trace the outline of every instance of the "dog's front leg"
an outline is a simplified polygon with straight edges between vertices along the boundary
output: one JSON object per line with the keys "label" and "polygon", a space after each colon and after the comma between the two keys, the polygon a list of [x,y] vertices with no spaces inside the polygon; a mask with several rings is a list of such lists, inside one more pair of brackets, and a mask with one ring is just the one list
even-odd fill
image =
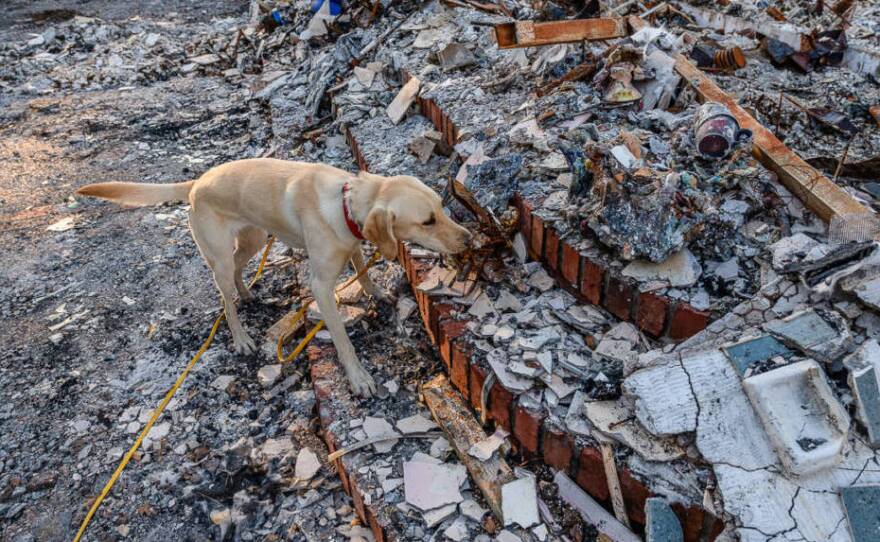
{"label": "dog's front leg", "polygon": [[353,392],[361,397],[368,397],[374,394],[377,388],[374,380],[365,369],[359,360],[345,328],[339,312],[336,306],[333,293],[334,289],[334,282],[326,280],[322,277],[313,277],[311,287],[314,296],[337,351],[340,362],[345,370]]}
{"label": "dog's front leg", "polygon": [[[369,276],[369,272],[364,272],[358,280],[365,292],[370,296],[380,300],[386,299],[389,297],[387,293],[375,284]],[[351,257],[351,261],[356,273],[360,273],[365,266],[365,262],[360,244],[358,244],[352,253]]]}

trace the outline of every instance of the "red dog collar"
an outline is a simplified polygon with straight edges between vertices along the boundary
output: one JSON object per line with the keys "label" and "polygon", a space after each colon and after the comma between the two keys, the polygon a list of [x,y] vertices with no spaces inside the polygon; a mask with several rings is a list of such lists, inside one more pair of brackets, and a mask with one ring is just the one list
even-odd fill
{"label": "red dog collar", "polygon": [[342,203],[345,222],[348,228],[354,237],[360,240],[364,240],[365,239],[358,224],[351,215],[348,204],[347,195],[350,189],[350,184],[345,183],[342,188]]}

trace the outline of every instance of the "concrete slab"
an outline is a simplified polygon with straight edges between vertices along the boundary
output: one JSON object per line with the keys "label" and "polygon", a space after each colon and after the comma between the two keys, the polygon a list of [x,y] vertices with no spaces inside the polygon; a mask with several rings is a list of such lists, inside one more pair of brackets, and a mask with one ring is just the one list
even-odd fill
{"label": "concrete slab", "polygon": [[[637,420],[651,433],[660,436],[668,436],[692,431],[696,429],[698,407],[692,392],[688,376],[683,369],[678,359],[672,358],[666,364],[654,366],[635,371],[623,383],[624,393],[634,400]],[[658,386],[657,382],[662,382],[663,386]]]}

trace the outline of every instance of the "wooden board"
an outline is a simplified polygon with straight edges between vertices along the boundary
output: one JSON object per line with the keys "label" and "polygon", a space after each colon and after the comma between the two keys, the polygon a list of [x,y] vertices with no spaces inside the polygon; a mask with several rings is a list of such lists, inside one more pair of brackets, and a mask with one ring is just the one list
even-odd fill
{"label": "wooden board", "polygon": [[538,46],[554,44],[613,39],[629,35],[625,19],[621,18],[593,18],[547,22],[519,21],[495,25],[494,29],[497,45],[501,49]]}
{"label": "wooden board", "polygon": [[445,375],[439,375],[423,386],[422,390],[424,398],[437,424],[441,427],[460,460],[465,465],[474,481],[481,491],[495,516],[503,523],[501,489],[503,485],[516,479],[513,470],[497,452],[488,460],[482,461],[468,454],[468,450],[476,443],[483,440],[486,436],[480,423],[476,420],[459,394],[452,387]]}

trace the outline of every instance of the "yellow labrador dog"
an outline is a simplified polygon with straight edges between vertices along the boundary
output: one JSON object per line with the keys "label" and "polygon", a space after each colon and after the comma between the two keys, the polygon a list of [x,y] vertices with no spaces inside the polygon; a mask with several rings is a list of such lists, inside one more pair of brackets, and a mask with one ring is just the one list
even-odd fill
{"label": "yellow labrador dog", "polygon": [[[255,344],[241,324],[234,303],[235,291],[244,302],[252,298],[242,279],[242,268],[261,249],[270,233],[289,246],[306,249],[310,263],[312,291],[354,392],[365,397],[375,393],[377,385],[361,364],[348,337],[334,299],[335,283],[349,259],[358,272],[365,265],[360,246],[362,238],[373,242],[387,260],[396,258],[398,240],[414,242],[426,248],[448,254],[463,251],[471,237],[470,232],[447,217],[438,194],[416,178],[408,176],[387,177],[361,172],[357,176],[327,165],[269,159],[245,159],[215,167],[196,180],[173,184],[149,184],[116,182],[91,184],[78,189],[77,194],[101,198],[130,206],[144,206],[177,201],[190,203],[189,222],[193,237],[212,272],[226,309],[227,318],[237,352],[248,353],[256,350]],[[382,293],[365,273],[359,280],[368,294],[381,297]]]}

